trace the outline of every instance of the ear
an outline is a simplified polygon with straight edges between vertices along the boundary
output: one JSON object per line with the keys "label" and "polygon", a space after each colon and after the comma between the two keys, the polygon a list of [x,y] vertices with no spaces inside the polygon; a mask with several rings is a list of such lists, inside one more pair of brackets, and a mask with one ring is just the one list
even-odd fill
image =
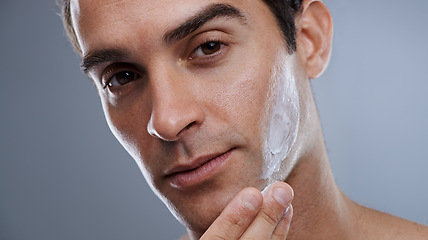
{"label": "ear", "polygon": [[312,79],[319,77],[327,67],[330,57],[332,43],[333,27],[332,17],[329,10],[323,2],[318,0],[303,0],[303,11],[296,19],[296,23],[297,53],[299,54],[304,67],[309,78]]}

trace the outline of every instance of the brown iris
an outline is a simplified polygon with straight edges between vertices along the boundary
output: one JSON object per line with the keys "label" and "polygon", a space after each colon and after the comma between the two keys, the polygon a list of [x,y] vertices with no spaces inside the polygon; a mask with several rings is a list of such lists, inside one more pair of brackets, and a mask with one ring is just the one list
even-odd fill
{"label": "brown iris", "polygon": [[213,54],[221,49],[221,44],[217,42],[209,42],[201,45],[201,49],[204,54],[209,55]]}
{"label": "brown iris", "polygon": [[112,77],[111,81],[109,81],[108,85],[109,87],[113,87],[117,86],[124,85],[132,81],[137,79],[138,77],[137,73],[136,73],[129,71],[123,71],[117,73]]}

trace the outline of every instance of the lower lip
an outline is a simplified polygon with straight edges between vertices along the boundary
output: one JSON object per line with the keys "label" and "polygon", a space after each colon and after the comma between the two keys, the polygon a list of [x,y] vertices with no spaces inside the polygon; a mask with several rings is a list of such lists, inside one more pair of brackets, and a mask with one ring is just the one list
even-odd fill
{"label": "lower lip", "polygon": [[175,173],[169,176],[170,183],[173,187],[181,189],[191,187],[201,183],[216,174],[227,161],[232,153],[232,150],[230,150],[210,160],[197,168],[191,170]]}

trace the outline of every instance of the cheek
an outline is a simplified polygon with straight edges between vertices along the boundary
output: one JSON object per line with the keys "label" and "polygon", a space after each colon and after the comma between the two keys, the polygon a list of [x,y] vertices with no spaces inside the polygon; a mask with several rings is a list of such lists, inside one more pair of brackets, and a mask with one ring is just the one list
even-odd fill
{"label": "cheek", "polygon": [[[294,76],[291,70],[293,68],[291,59],[294,56],[289,56],[284,60],[279,62],[272,72],[271,86],[269,98],[266,110],[267,127],[265,134],[265,140],[263,144],[263,154],[265,161],[265,165],[263,171],[263,179],[270,179],[280,171],[283,160],[287,157],[296,140],[299,120],[299,100],[296,86]],[[276,179],[285,179],[286,176],[276,176]],[[289,167],[295,164],[291,162],[287,162]]]}
{"label": "cheek", "polygon": [[102,105],[106,120],[111,131],[116,138],[125,149],[134,159],[145,175],[146,173],[142,170],[147,169],[141,160],[143,158],[141,146],[145,146],[145,148],[150,149],[150,142],[147,140],[149,136],[146,129],[148,120],[146,112],[142,114],[138,104],[129,104],[129,107],[123,109],[118,107],[114,107],[108,100],[102,98]]}
{"label": "cheek", "polygon": [[107,123],[111,131],[116,138],[127,151],[135,160],[138,155],[137,147],[136,149],[137,144],[135,140],[136,138],[132,133],[130,124],[131,125],[133,120],[126,116],[126,114],[121,114],[116,110],[106,103],[103,103],[103,108]]}
{"label": "cheek", "polygon": [[[252,65],[246,65],[244,69],[229,76],[233,84],[229,84],[225,93],[221,99],[215,99],[216,103],[223,103],[222,110],[222,114],[233,129],[245,138],[247,143],[252,145],[248,147],[253,150],[253,154],[260,151],[262,143],[262,138],[261,138],[265,122],[261,116],[263,116],[265,112],[265,107],[268,99],[269,81],[269,75],[267,69],[264,64],[259,63]],[[223,88],[228,85],[224,84]]]}
{"label": "cheek", "polygon": [[151,154],[155,154],[150,150],[159,149],[159,146],[155,147],[154,142],[149,140],[150,136],[146,131],[148,119],[144,119],[145,114],[138,114],[138,111],[131,109],[127,109],[127,111],[116,109],[107,103],[103,103],[104,113],[109,127],[114,136],[131,156],[133,158],[141,172],[154,193],[158,194],[158,191],[155,186],[155,174],[162,166],[162,161],[144,161],[144,159],[150,159]]}

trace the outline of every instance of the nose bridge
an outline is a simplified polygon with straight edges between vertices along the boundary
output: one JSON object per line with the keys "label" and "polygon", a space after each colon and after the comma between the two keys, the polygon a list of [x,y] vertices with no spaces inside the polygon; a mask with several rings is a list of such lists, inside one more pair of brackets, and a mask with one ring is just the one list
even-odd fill
{"label": "nose bridge", "polygon": [[198,104],[195,94],[192,90],[192,87],[182,74],[179,73],[176,69],[163,66],[155,69],[151,74],[150,85],[152,89],[152,109],[150,119],[147,128],[149,134],[165,141],[176,141],[180,136],[184,132],[192,128],[197,128],[203,121],[204,115],[202,110]]}

